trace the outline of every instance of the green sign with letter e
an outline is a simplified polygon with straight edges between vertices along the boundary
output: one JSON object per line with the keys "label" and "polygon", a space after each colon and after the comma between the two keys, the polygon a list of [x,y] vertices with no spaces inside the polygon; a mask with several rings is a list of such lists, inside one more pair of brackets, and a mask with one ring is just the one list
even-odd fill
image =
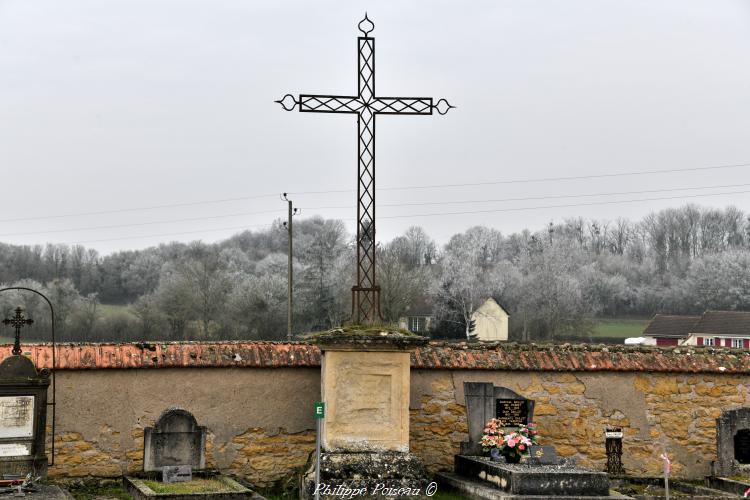
{"label": "green sign with letter e", "polygon": [[325,403],[323,402],[315,402],[314,405],[314,418],[319,419],[321,419],[325,417]]}

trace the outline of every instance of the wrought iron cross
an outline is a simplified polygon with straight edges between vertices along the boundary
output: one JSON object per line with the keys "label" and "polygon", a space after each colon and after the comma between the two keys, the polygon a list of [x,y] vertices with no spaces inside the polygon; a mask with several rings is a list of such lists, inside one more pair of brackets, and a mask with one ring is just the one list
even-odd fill
{"label": "wrought iron cross", "polygon": [[22,351],[20,345],[20,331],[22,327],[33,324],[33,319],[24,318],[23,311],[19,306],[15,310],[15,316],[12,318],[7,318],[2,321],[6,326],[9,325],[15,328],[15,340],[12,352],[13,355],[21,355]]}
{"label": "wrought iron cross", "polygon": [[357,196],[357,283],[352,289],[352,321],[361,324],[372,323],[380,319],[380,289],[376,282],[375,193],[375,118],[377,114],[430,115],[435,111],[444,116],[453,107],[443,98],[433,105],[433,99],[428,97],[378,97],[375,91],[375,39],[368,35],[374,30],[374,25],[367,16],[357,25],[363,36],[358,36],[358,95],[352,96],[299,94],[299,99],[288,93],[278,101],[286,111],[292,111],[297,108],[302,112],[343,113],[357,114],[358,128],[358,173]]}

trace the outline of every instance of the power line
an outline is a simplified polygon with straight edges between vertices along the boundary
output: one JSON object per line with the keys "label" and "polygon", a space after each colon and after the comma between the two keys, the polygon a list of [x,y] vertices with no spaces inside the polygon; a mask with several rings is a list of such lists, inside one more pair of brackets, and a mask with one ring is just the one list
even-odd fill
{"label": "power line", "polygon": [[[650,190],[628,191],[600,193],[589,193],[570,195],[558,195],[535,197],[471,200],[424,202],[415,202],[384,204],[379,205],[383,207],[418,206],[461,204],[497,202],[522,201],[571,198],[653,193],[703,189],[713,189],[750,186],[750,183],[704,186],[673,188]],[[196,221],[275,213],[282,214],[282,210],[266,210],[268,211],[246,212],[188,218],[163,220],[150,222],[97,226],[82,227],[52,230],[34,231],[15,233],[1,233],[0,237],[15,236],[26,236],[30,235],[110,229]],[[328,206],[308,207],[307,210],[352,209],[350,205],[343,206]],[[699,196],[712,196],[712,193],[706,193]],[[586,203],[581,205],[564,205],[567,206],[586,206]],[[524,210],[520,208],[511,210]]]}
{"label": "power line", "polygon": [[627,200],[620,200],[596,202],[576,204],[550,205],[531,207],[526,207],[482,210],[470,211],[433,213],[419,214],[384,216],[378,216],[382,219],[386,219],[416,217],[423,217],[449,215],[457,215],[487,213],[523,211],[550,208],[564,208],[571,207],[590,206],[648,201],[679,199],[696,197],[717,196],[735,194],[743,194],[750,193],[750,190],[739,191],[716,193],[697,194],[681,196],[647,198]]}
{"label": "power line", "polygon": [[269,210],[265,211],[236,213],[213,216],[208,216],[147,222],[100,226],[85,227],[62,229],[27,232],[15,233],[6,233],[0,234],[0,237],[11,236],[21,236],[39,234],[85,231],[104,229],[110,229],[128,227],[152,225],[195,221],[234,217],[274,213],[284,213],[280,210]]}
{"label": "power line", "polygon": [[[734,194],[743,194],[750,193],[750,190],[737,191],[705,194],[698,194],[682,196],[648,198],[624,200],[619,200],[596,202],[575,204],[549,205],[530,207],[526,207],[480,210],[470,211],[417,214],[411,214],[387,216],[378,216],[382,219],[411,218],[452,215],[462,215],[486,213],[507,212],[511,212],[552,208],[561,208],[602,205],[624,203],[635,203],[645,201],[651,201],[677,199],[696,197],[719,196]],[[246,225],[216,229],[212,229],[147,235],[143,236],[114,238],[63,243],[61,244],[79,244],[123,240],[138,239],[186,234],[242,229],[246,229],[250,227],[270,227],[274,224],[259,224],[261,225],[250,226]],[[354,221],[354,218],[345,218],[340,220]]]}
{"label": "power line", "polygon": [[[529,183],[577,180],[628,176],[647,175],[666,173],[697,171],[703,171],[719,169],[747,167],[750,163],[742,163],[740,164],[733,164],[712,166],[675,169],[656,170],[629,172],[625,172],[606,174],[596,174],[576,176],[553,177],[541,178],[533,178],[510,180],[490,181],[466,183],[459,183],[424,185],[401,186],[395,187],[378,188],[379,191],[423,189],[428,189],[458,187],[486,186],[491,185]],[[298,195],[319,194],[349,193],[353,190],[331,190],[327,191],[318,191],[294,192],[288,193]]]}
{"label": "power line", "polygon": [[[378,191],[413,190],[418,189],[434,189],[438,188],[484,186],[494,185],[576,180],[657,174],[668,173],[698,171],[706,171],[720,169],[748,167],[750,163],[740,163],[702,167],[626,172],[560,177],[535,178],[465,183],[402,186],[378,188]],[[119,213],[191,206],[276,197],[278,194],[260,194],[247,196],[188,202],[138,207],[129,207],[117,209],[26,217],[18,218],[0,219],[0,223],[62,218],[95,215],[103,215]],[[345,193],[353,193],[352,189],[344,189],[340,190],[287,192],[291,195],[307,195]]]}
{"label": "power line", "polygon": [[52,215],[27,217],[22,218],[0,219],[0,222],[13,222],[37,220],[83,216],[96,215],[102,215],[127,212],[181,207],[237,201],[244,201],[252,199],[258,199],[278,196],[275,194],[271,195],[253,195],[241,197],[199,201],[141,207],[115,209],[109,210]]}
{"label": "power line", "polygon": [[257,225],[246,225],[211,229],[188,231],[169,233],[163,233],[130,237],[123,237],[103,239],[71,242],[59,243],[66,245],[72,245],[88,243],[92,243],[125,240],[142,239],[156,237],[170,236],[188,234],[203,233],[224,231],[229,230],[246,229],[252,227],[270,227],[274,224],[259,224]]}
{"label": "power line", "polygon": [[[595,193],[568,195],[555,195],[535,197],[510,198],[492,199],[482,199],[451,201],[419,202],[393,203],[387,203],[379,204],[379,207],[422,206],[437,205],[462,204],[497,202],[524,201],[554,199],[575,198],[619,195],[682,191],[685,190],[712,189],[738,187],[750,186],[750,183],[735,184],[674,188],[617,192]],[[354,208],[350,205],[342,206],[311,207],[310,210],[323,209],[349,209]]]}

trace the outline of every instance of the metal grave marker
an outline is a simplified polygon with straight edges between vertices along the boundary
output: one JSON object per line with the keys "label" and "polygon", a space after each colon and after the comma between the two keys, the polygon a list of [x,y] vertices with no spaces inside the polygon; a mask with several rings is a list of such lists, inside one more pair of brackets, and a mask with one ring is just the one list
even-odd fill
{"label": "metal grave marker", "polygon": [[187,482],[192,481],[192,467],[189,465],[179,465],[175,466],[162,466],[162,480],[164,483]]}

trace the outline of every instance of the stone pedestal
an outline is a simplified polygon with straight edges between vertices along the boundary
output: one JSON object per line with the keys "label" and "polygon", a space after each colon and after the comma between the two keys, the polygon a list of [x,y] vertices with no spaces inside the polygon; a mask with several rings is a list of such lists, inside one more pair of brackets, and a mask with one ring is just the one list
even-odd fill
{"label": "stone pedestal", "polygon": [[[321,482],[330,488],[320,496],[336,496],[336,487],[365,489],[366,494],[357,496],[386,496],[383,489],[398,488],[424,489],[428,483],[426,471],[418,459],[409,453],[410,351],[427,342],[426,338],[387,330],[369,329],[365,330],[336,330],[317,336],[315,340],[322,350],[321,375],[321,394],[326,406],[326,415],[322,422],[321,441]],[[301,478],[301,498],[312,498],[315,489],[314,476],[314,459]]]}

